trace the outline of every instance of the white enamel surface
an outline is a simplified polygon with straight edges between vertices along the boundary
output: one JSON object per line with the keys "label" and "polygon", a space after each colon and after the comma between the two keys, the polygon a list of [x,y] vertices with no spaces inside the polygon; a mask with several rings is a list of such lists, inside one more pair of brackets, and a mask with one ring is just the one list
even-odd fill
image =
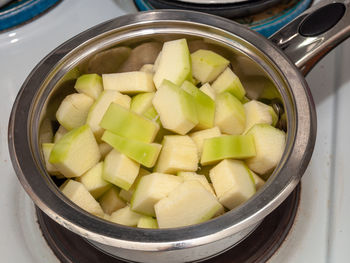
{"label": "white enamel surface", "polygon": [[349,246],[350,242],[350,225],[349,221],[350,211],[348,205],[350,201],[350,194],[347,190],[350,186],[350,178],[347,172],[350,168],[350,163],[348,159],[350,155],[349,146],[349,138],[350,88],[349,68],[350,64],[350,40],[347,40],[320,62],[307,77],[316,104],[318,119],[318,126],[316,146],[311,162],[302,180],[301,201],[296,220],[290,233],[281,247],[268,262],[273,263],[315,262],[322,263],[342,263],[349,262],[350,254]]}
{"label": "white enamel surface", "polygon": [[[350,168],[350,141],[349,137],[350,95],[350,40],[347,40],[318,64],[307,78],[316,103],[318,118],[318,128],[316,145],[313,157],[309,167],[302,180],[301,201],[296,220],[290,233],[281,247],[269,261],[271,263],[292,263],[296,262],[341,263],[349,262],[350,254],[350,211],[349,207],[350,197],[350,177],[347,172]],[[125,13],[136,12],[133,2],[124,0],[114,1],[74,0],[76,1],[63,1],[48,13],[26,25],[0,34],[0,87],[2,93],[0,97],[1,112],[0,125],[0,172],[2,176],[0,187],[0,246],[1,262],[52,263],[58,261],[46,244],[37,225],[33,205],[19,183],[13,170],[9,157],[7,143],[7,126],[12,104],[21,85],[31,70],[44,56],[61,43],[80,32],[94,25]]]}
{"label": "white enamel surface", "polygon": [[333,145],[334,149],[332,153],[334,161],[332,167],[331,176],[331,194],[329,198],[331,205],[328,212],[329,224],[329,229],[328,260],[331,262],[348,262],[350,257],[349,242],[350,244],[350,213],[349,209],[350,197],[350,191],[348,190],[350,186],[350,178],[349,174],[350,168],[349,156],[350,156],[349,118],[350,108],[349,104],[350,92],[350,76],[349,72],[350,64],[350,42],[349,40],[342,44],[336,55],[336,60],[341,62],[335,65],[335,70],[337,71],[336,78],[337,92],[335,100],[335,112],[333,121],[336,128],[333,135]]}

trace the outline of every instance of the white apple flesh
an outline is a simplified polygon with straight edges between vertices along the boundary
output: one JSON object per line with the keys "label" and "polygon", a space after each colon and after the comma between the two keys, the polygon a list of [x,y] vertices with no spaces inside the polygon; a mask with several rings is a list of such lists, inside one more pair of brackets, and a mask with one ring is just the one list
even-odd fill
{"label": "white apple flesh", "polygon": [[198,151],[199,157],[201,157],[202,153],[204,140],[207,139],[215,137],[221,136],[221,133],[219,128],[217,127],[212,127],[214,128],[202,130],[194,132],[190,134],[189,135],[194,142],[196,143]]}
{"label": "white apple flesh", "polygon": [[213,100],[215,101],[216,97],[216,95],[215,91],[211,86],[209,83],[204,83],[206,84],[203,84],[200,88],[201,91],[207,95]]}
{"label": "white apple flesh", "polygon": [[183,178],[185,182],[186,181],[193,180],[200,182],[203,186],[206,189],[214,195],[215,195],[215,193],[212,187],[209,183],[207,179],[204,175],[198,174],[194,172],[178,172],[177,175],[178,176]]}
{"label": "white apple flesh", "polygon": [[273,118],[271,113],[275,113],[271,106],[265,104],[261,102],[254,100],[252,100],[244,104],[244,108],[246,117],[246,121],[245,134],[252,127],[256,124],[263,123],[271,125],[273,124]]}
{"label": "white apple flesh", "polygon": [[103,217],[104,213],[100,205],[89,192],[82,183],[80,183],[70,179],[68,179],[61,187],[60,189],[65,196],[81,208],[94,215],[101,217]]}
{"label": "white apple flesh", "polygon": [[85,125],[78,128],[72,130],[64,135],[54,146],[52,150],[50,155],[49,162],[53,164],[64,176],[68,178],[81,176],[84,173],[99,162],[101,156],[98,145],[92,132],[88,125]]}
{"label": "white apple flesh", "polygon": [[199,130],[200,129],[205,129],[212,128],[214,124],[215,110],[215,102],[207,95],[200,90],[190,82],[185,80],[181,87],[184,90],[191,95],[194,99],[195,104],[198,118],[198,123],[195,127],[195,129]]}
{"label": "white apple flesh", "polygon": [[164,137],[162,143],[163,147],[154,170],[157,172],[175,174],[180,171],[191,171],[195,172],[198,168],[198,160],[199,162],[197,146],[189,136],[173,135],[168,135]]}
{"label": "white apple flesh", "polygon": [[157,202],[154,207],[159,228],[169,228],[187,226],[204,222],[212,218],[222,207],[215,196],[204,187],[200,182],[194,180],[190,180],[184,182],[177,187],[166,197]]}
{"label": "white apple flesh", "polygon": [[195,104],[195,99],[189,94],[176,85],[170,82],[165,80],[159,88],[155,94],[153,101],[154,106],[159,115],[162,126],[167,129],[174,132],[179,134],[184,135],[188,132],[198,124],[198,119],[197,112]]}
{"label": "white apple flesh", "polygon": [[108,108],[101,121],[100,126],[106,130],[114,133],[118,135],[129,139],[136,140],[142,142],[148,143],[152,142],[156,136],[160,126],[156,123],[140,115],[128,110],[121,106],[113,102]]}
{"label": "white apple flesh", "polygon": [[104,74],[102,75],[104,90],[115,90],[120,92],[124,94],[134,94],[142,92],[151,92],[155,91],[155,87],[153,81],[153,75],[147,72],[141,71],[132,71],[134,72],[116,73]]}
{"label": "white apple flesh", "polygon": [[200,49],[191,54],[192,72],[193,76],[197,79],[202,83],[211,82],[217,78],[219,74],[223,72],[228,65],[229,61],[223,57],[209,50]]}
{"label": "white apple flesh", "polygon": [[85,173],[79,177],[75,180],[81,183],[82,183],[95,199],[97,199],[102,195],[109,189],[113,186],[108,182],[104,180],[102,176],[103,172],[103,162],[100,162],[91,168]]}
{"label": "white apple flesh", "polygon": [[160,200],[165,197],[175,188],[181,183],[183,182],[183,178],[173,175],[161,173],[154,173],[147,175],[143,176],[135,187],[131,202],[131,208],[135,211],[144,214],[144,215],[155,216],[154,205]]}
{"label": "white apple flesh", "polygon": [[85,124],[90,107],[93,105],[94,101],[92,98],[84,94],[75,93],[65,97],[61,103],[56,113],[56,119],[65,129],[70,130],[81,126]]}
{"label": "white apple flesh", "polygon": [[222,136],[210,138],[205,140],[203,145],[203,149],[201,157],[201,164],[204,165],[212,164],[219,161],[232,158],[237,159],[246,159],[252,157],[256,155],[255,145],[253,136],[249,135],[222,135]]}
{"label": "white apple flesh", "polygon": [[219,200],[222,205],[229,209],[232,209],[248,200],[256,192],[254,180],[246,165],[243,161],[235,160],[223,160],[210,171],[210,177],[213,184],[214,189]]}
{"label": "white apple flesh", "polygon": [[225,92],[218,95],[217,94],[216,101],[215,125],[219,127],[222,133],[225,133],[233,135],[237,135],[242,134],[245,128],[246,118],[243,106],[241,102],[234,96],[227,92]]}
{"label": "white apple flesh", "polygon": [[102,136],[104,129],[99,125],[104,115],[111,103],[116,103],[125,108],[128,109],[130,108],[131,97],[122,94],[117,91],[109,90],[108,91],[104,90],[92,106],[89,111],[86,122],[91,128],[96,137],[99,138]]}
{"label": "white apple flesh", "polygon": [[240,100],[241,100],[245,97],[246,92],[244,88],[241,83],[240,79],[238,77],[230,68],[226,68],[222,74],[212,83],[212,87],[215,91],[218,94],[224,92],[229,92]]}
{"label": "white apple flesh", "polygon": [[100,75],[96,74],[84,74],[77,79],[74,87],[78,92],[87,95],[93,99],[96,100],[100,95],[103,90],[103,88],[102,79]]}
{"label": "white apple flesh", "polygon": [[127,190],[130,188],[137,176],[141,165],[137,163],[129,158],[125,155],[113,149],[105,158],[103,172],[103,179],[123,189]]}
{"label": "white apple flesh", "polygon": [[126,206],[126,204],[119,196],[119,191],[116,187],[112,187],[99,198],[99,200],[98,200],[104,212],[105,213],[109,215],[116,211],[117,210],[122,208]]}
{"label": "white apple flesh", "polygon": [[117,210],[111,214],[108,218],[109,221],[119,224],[127,226],[137,226],[139,220],[142,216],[142,215],[131,210],[129,206],[126,206],[122,208]]}
{"label": "white apple flesh", "polygon": [[267,124],[256,124],[249,130],[247,134],[253,135],[254,139],[256,151],[256,156],[251,158],[247,159],[247,164],[250,169],[259,174],[262,175],[266,174],[272,171],[277,165],[281,159],[285,148],[286,140],[286,135],[283,131],[271,126]]}
{"label": "white apple flesh", "polygon": [[139,220],[137,226],[139,228],[144,228],[157,229],[158,227],[158,225],[157,220],[152,217],[148,216],[142,216]]}
{"label": "white apple flesh", "polygon": [[186,39],[178,39],[180,40],[169,41],[164,43],[161,53],[161,56],[159,56],[159,61],[155,63],[155,73],[153,79],[155,85],[158,90],[164,80],[168,80],[175,84],[179,86],[183,83],[183,81],[191,77],[191,69],[190,54],[188,48]]}

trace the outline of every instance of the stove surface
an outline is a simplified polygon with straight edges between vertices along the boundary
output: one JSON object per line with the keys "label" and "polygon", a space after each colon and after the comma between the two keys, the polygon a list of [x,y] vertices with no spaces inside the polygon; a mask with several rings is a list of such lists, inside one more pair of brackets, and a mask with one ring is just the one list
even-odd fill
{"label": "stove surface", "polygon": [[[283,262],[290,263],[295,262],[342,263],[349,262],[350,254],[349,246],[350,242],[350,209],[346,206],[350,201],[350,192],[346,190],[350,185],[350,177],[346,175],[350,167],[350,162],[348,161],[350,140],[348,133],[349,129],[350,95],[350,40],[347,40],[323,59],[312,71],[307,78],[316,104],[318,117],[318,128],[316,145],[312,160],[302,180],[301,199],[295,222],[288,236],[282,245],[269,261],[271,263]],[[30,23],[12,30],[0,33],[0,85],[2,93],[0,100],[1,109],[0,128],[0,155],[2,164],[0,168],[3,182],[0,186],[0,208],[2,212],[0,219],[0,246],[1,262],[52,263],[59,262],[45,242],[36,221],[35,208],[18,181],[10,161],[7,144],[7,132],[8,120],[13,103],[21,85],[32,69],[46,54],[69,38],[88,28],[106,20],[128,13],[137,12],[133,1],[115,0],[96,1],[92,0],[65,0],[47,13]]]}

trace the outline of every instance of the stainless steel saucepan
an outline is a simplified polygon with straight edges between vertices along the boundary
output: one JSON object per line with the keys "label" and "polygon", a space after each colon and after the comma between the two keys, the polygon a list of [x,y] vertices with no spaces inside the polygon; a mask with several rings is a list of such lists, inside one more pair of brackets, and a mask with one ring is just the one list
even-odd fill
{"label": "stainless steel saucepan", "polygon": [[[310,91],[304,77],[318,60],[350,34],[350,25],[349,0],[343,1],[323,1],[308,10],[268,40],[260,35],[241,25],[222,18],[197,12],[160,10],[129,15],[117,18],[94,27],[72,38],[54,50],[38,64],[25,81],[14,104],[9,125],[9,148],[13,165],[21,184],[38,207],[59,224],[80,235],[99,248],[111,255],[132,261],[153,262],[186,262],[204,259],[215,255],[231,247],[243,239],[290,194],[300,180],[310,160],[316,138],[316,119],[315,108]],[[75,79],[81,73],[132,70],[138,70],[143,63],[152,63],[163,41],[185,37],[192,51],[201,48],[208,48],[221,54],[230,60],[234,70],[238,74],[247,90],[249,97],[266,101],[274,106],[281,118],[279,125],[287,131],[287,143],[282,159],[262,189],[244,204],[235,209],[207,222],[187,227],[168,229],[141,229],[128,227],[111,223],[89,214],[72,203],[62,194],[46,171],[40,149],[40,144],[50,138],[52,132],[48,127],[63,96],[72,92]]]}

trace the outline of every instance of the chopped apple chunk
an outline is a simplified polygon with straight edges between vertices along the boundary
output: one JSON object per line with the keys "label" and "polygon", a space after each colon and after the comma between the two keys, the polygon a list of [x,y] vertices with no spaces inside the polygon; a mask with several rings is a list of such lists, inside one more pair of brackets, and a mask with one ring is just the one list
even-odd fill
{"label": "chopped apple chunk", "polygon": [[136,95],[132,98],[131,103],[130,110],[138,114],[143,115],[147,110],[153,106],[152,101],[154,97],[155,93],[153,92],[150,92],[146,93],[140,93]]}
{"label": "chopped apple chunk", "polygon": [[189,94],[176,85],[169,81],[165,80],[156,92],[153,100],[153,104],[160,117],[161,122],[163,127],[174,132],[179,134],[184,135],[198,124],[198,119],[197,112],[195,104],[195,99]]}
{"label": "chopped apple chunk", "polygon": [[154,63],[153,69],[155,73],[158,69],[161,57],[162,51],[160,51]]}
{"label": "chopped apple chunk", "polygon": [[102,75],[104,90],[114,90],[118,91],[122,93],[131,94],[142,92],[151,92],[155,91],[155,87],[153,81],[153,75],[147,72],[139,71],[135,71],[131,72],[119,73],[104,74]]}
{"label": "chopped apple chunk", "polygon": [[157,41],[153,41],[143,42],[142,40],[143,43],[133,48],[130,54],[130,55],[127,59],[118,70],[113,72],[129,72],[133,70],[139,69],[144,65],[149,63],[153,63],[158,55],[162,47],[162,43],[161,43]]}
{"label": "chopped apple chunk", "polygon": [[128,226],[137,226],[139,220],[142,216],[142,215],[131,210],[129,206],[122,207],[124,208],[119,209],[111,214],[109,218],[108,216],[108,220],[115,223]]}
{"label": "chopped apple chunk", "polygon": [[93,99],[97,99],[100,95],[103,90],[102,77],[97,74],[87,74],[80,76],[77,80],[74,87],[78,92],[87,95]]}
{"label": "chopped apple chunk", "polygon": [[85,125],[72,130],[63,136],[54,146],[52,150],[50,155],[49,162],[53,164],[64,176],[68,178],[80,176],[100,161],[101,155],[99,151],[98,145],[92,132],[88,125]]}
{"label": "chopped apple chunk", "polygon": [[201,130],[190,134],[189,135],[194,142],[196,143],[198,151],[199,157],[201,157],[203,148],[203,144],[205,140],[211,138],[221,136],[221,133],[219,128],[218,127],[214,127],[210,129]]}
{"label": "chopped apple chunk", "polygon": [[200,49],[191,54],[192,70],[193,76],[197,79],[202,83],[211,82],[217,78],[219,74],[223,72],[228,65],[229,61],[223,57],[213,52],[214,51]]}
{"label": "chopped apple chunk", "polygon": [[246,119],[244,109],[242,103],[234,96],[227,92],[219,94],[216,98],[215,126],[217,126],[220,128],[221,132],[229,134],[236,135],[242,134],[245,128]]}
{"label": "chopped apple chunk", "polygon": [[81,182],[91,194],[95,199],[97,199],[105,192],[113,186],[108,182],[104,180],[102,176],[103,172],[103,162],[100,162],[94,166],[81,176],[76,179],[76,181]]}
{"label": "chopped apple chunk", "polygon": [[173,175],[160,173],[151,173],[153,174],[146,175],[142,177],[136,186],[131,201],[131,208],[135,211],[144,214],[144,215],[155,216],[154,205],[160,200],[165,197],[175,188],[183,181],[183,178]]}
{"label": "chopped apple chunk", "polygon": [[218,198],[221,204],[230,209],[232,209],[246,201],[256,192],[254,180],[247,166],[243,161],[235,160],[224,160],[221,162],[210,171],[210,177],[213,184],[214,189]]}
{"label": "chopped apple chunk", "polygon": [[159,88],[164,80],[168,80],[177,85],[182,85],[183,81],[191,77],[191,69],[190,54],[188,48],[186,39],[178,39],[180,40],[169,41],[164,43],[161,53],[158,62],[155,62],[155,72],[153,80],[156,87]]}
{"label": "chopped apple chunk", "polygon": [[123,154],[113,149],[105,158],[103,172],[103,179],[117,186],[126,190],[130,188],[137,176],[140,168],[140,165]]}
{"label": "chopped apple chunk", "polygon": [[139,173],[132,186],[127,191],[123,189],[119,192],[119,196],[125,201],[129,203],[131,202],[132,196],[135,190],[135,186],[137,185],[139,180],[144,176],[152,173],[149,172],[149,171],[142,168],[140,168]]}
{"label": "chopped apple chunk", "polygon": [[65,99],[61,103],[56,113],[56,117],[58,121],[65,129],[70,130],[81,126],[85,124],[89,110],[94,102],[92,98],[84,94],[75,93],[65,97]]}
{"label": "chopped apple chunk", "polygon": [[126,206],[126,204],[119,196],[119,191],[116,187],[112,187],[99,198],[99,202],[104,212],[109,215],[115,211],[122,208]]}
{"label": "chopped apple chunk", "polygon": [[207,95],[200,90],[190,82],[186,81],[182,84],[181,88],[191,95],[194,99],[195,104],[198,118],[198,123],[195,127],[195,129],[203,129],[212,128],[214,124],[215,108],[215,102]]}
{"label": "chopped apple chunk", "polygon": [[212,187],[209,183],[207,179],[204,175],[198,174],[194,172],[178,172],[178,176],[183,178],[185,182],[186,181],[193,180],[200,182],[205,188],[206,189],[210,192],[215,195],[214,191]]}
{"label": "chopped apple chunk", "polygon": [[197,146],[189,136],[169,135],[164,137],[162,143],[163,147],[154,170],[157,172],[174,174],[180,171],[196,171],[198,168],[198,160],[199,162]]}
{"label": "chopped apple chunk", "polygon": [[159,155],[162,145],[155,143],[145,143],[140,141],[124,138],[106,130],[101,139],[106,142],[112,146],[119,151],[135,161],[149,168],[154,166]]}
{"label": "chopped apple chunk", "polygon": [[252,135],[254,139],[256,151],[256,156],[248,159],[246,161],[249,168],[255,172],[261,175],[271,172],[275,168],[282,157],[284,150],[286,142],[286,135],[283,131],[273,127],[267,124],[256,124],[249,130],[247,134]]}
{"label": "chopped apple chunk", "polygon": [[144,112],[143,116],[152,121],[158,123],[159,126],[160,124],[160,131],[159,129],[156,139],[162,132],[165,133],[161,130],[165,130],[163,129],[165,128],[161,127],[161,123],[159,117],[159,115],[155,109],[153,105],[151,107]]}
{"label": "chopped apple chunk", "polygon": [[130,106],[131,98],[116,91],[108,90],[104,90],[92,106],[89,111],[86,122],[91,128],[96,137],[99,138],[102,136],[104,129],[99,125],[105,113],[109,107],[111,103],[116,103],[125,108],[129,110]]}
{"label": "chopped apple chunk", "polygon": [[277,116],[272,107],[261,102],[254,100],[252,100],[244,104],[245,113],[246,117],[246,123],[245,132],[250,131],[248,130],[256,124],[263,123],[267,124],[272,125],[275,120],[276,122]]}
{"label": "chopped apple chunk", "polygon": [[82,183],[80,183],[70,179],[68,179],[62,186],[60,189],[64,195],[74,203],[80,207],[88,212],[97,216],[103,217],[104,213],[100,205],[89,192]]}
{"label": "chopped apple chunk", "polygon": [[244,159],[256,156],[255,146],[253,136],[249,135],[222,135],[222,136],[206,139],[203,144],[203,150],[201,158],[201,164],[204,165],[212,164],[218,161],[225,159],[231,158],[240,159]]}
{"label": "chopped apple chunk", "polygon": [[187,226],[204,222],[212,218],[222,207],[215,196],[207,190],[204,187],[200,182],[192,180],[184,182],[177,187],[166,197],[157,202],[154,207],[159,228],[167,228]]}
{"label": "chopped apple chunk", "polygon": [[156,136],[159,129],[159,125],[144,117],[128,110],[113,102],[109,107],[104,115],[100,124],[101,127],[120,136],[131,139],[136,140],[143,142],[148,143],[152,142]]}
{"label": "chopped apple chunk", "polygon": [[213,100],[215,101],[216,97],[216,94],[214,90],[209,83],[204,83],[206,84],[203,84],[200,88],[201,91],[207,95]]}
{"label": "chopped apple chunk", "polygon": [[212,83],[212,87],[215,91],[218,94],[224,92],[228,92],[235,96],[238,100],[242,100],[246,93],[246,92],[242,85],[240,80],[236,74],[229,68],[226,68],[224,72]]}
{"label": "chopped apple chunk", "polygon": [[52,122],[50,118],[46,118],[42,120],[40,125],[39,132],[40,136],[39,140],[40,144],[45,143],[51,143],[53,138],[53,131]]}
{"label": "chopped apple chunk", "polygon": [[122,190],[120,191],[119,195],[122,199],[123,200],[126,202],[130,203],[131,201],[132,195],[134,191],[134,189],[133,184],[129,189],[129,190],[120,189]]}
{"label": "chopped apple chunk", "polygon": [[139,228],[149,228],[154,229],[158,228],[158,224],[156,219],[152,217],[148,216],[142,216],[139,220],[137,226]]}

